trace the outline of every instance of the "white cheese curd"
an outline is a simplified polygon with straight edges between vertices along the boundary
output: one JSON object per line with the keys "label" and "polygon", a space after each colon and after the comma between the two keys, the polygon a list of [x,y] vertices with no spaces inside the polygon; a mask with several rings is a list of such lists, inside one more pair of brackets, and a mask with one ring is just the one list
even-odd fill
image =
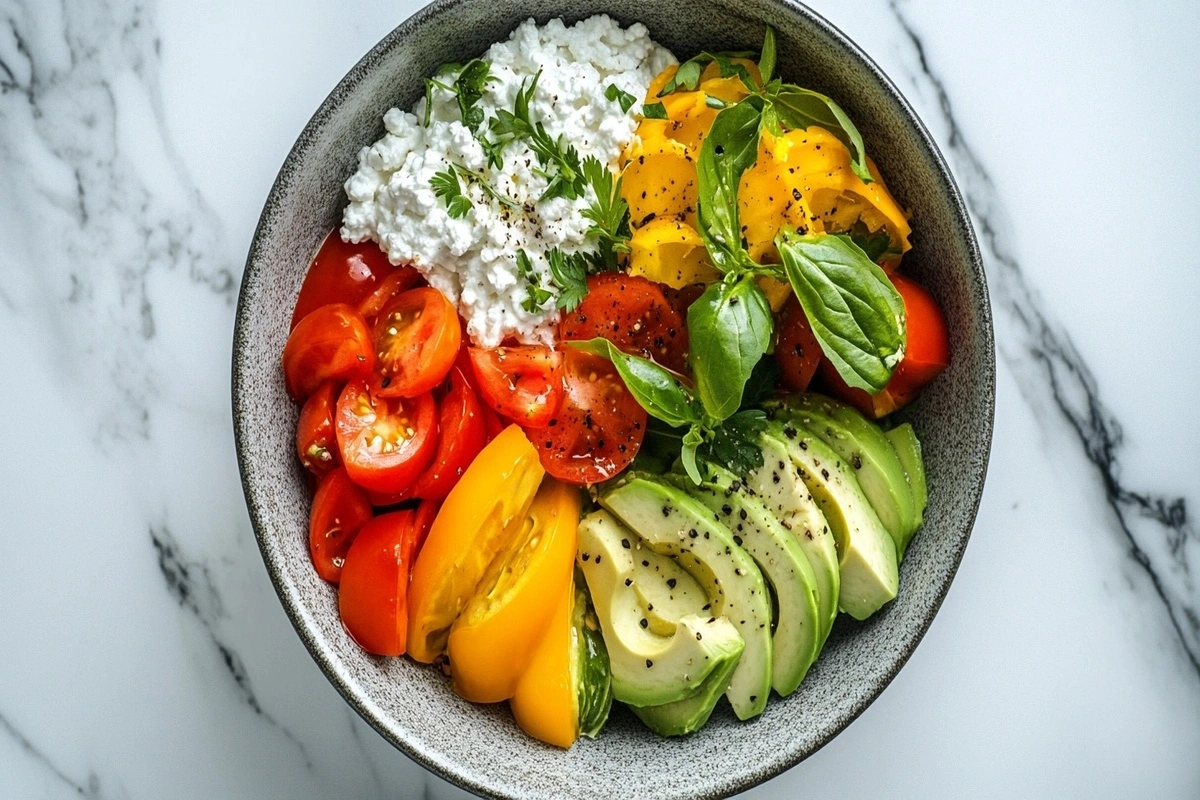
{"label": "white cheese curd", "polygon": [[[360,152],[358,169],[344,185],[350,202],[345,210],[341,235],[350,242],[377,241],[394,264],[412,264],[460,309],[471,338],[480,346],[495,347],[509,337],[525,343],[553,343],[556,295],[545,254],[556,247],[567,253],[595,250],[596,242],[586,234],[591,223],[582,214],[596,198],[590,188],[580,199],[539,199],[549,183],[527,143],[518,139],[504,147],[502,168],[491,168],[481,144],[464,124],[455,94],[435,87],[429,125],[424,125],[426,100],[419,101],[411,114],[393,108],[384,115],[385,136]],[[490,63],[491,78],[477,107],[484,112],[483,136],[499,108],[512,112],[518,91],[541,70],[530,108],[531,121],[542,123],[552,139],[563,135],[583,159],[591,156],[611,166],[633,138],[641,102],[653,77],[676,60],[672,54],[652,41],[641,23],[624,29],[607,16],[595,16],[568,27],[559,19],[539,27],[532,19],[519,26],[506,42],[494,44],[482,58]],[[474,180],[459,182],[473,207],[462,219],[451,218],[444,200],[436,196],[430,181],[453,163],[482,174],[484,181],[518,205],[510,209],[488,195]],[[552,294],[532,312],[528,311],[530,282],[517,269],[517,250],[526,251],[540,285]],[[639,99],[627,113],[604,93],[610,83]],[[456,72],[445,71],[434,77],[451,86]]]}

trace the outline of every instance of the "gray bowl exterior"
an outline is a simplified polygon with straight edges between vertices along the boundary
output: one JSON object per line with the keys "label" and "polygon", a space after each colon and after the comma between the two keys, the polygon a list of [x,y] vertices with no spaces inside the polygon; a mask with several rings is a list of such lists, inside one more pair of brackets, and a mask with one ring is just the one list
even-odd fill
{"label": "gray bowl exterior", "polygon": [[[994,412],[994,351],[989,302],[981,259],[962,200],[936,147],[897,89],[855,45],[806,7],[780,0],[696,2],[692,0],[584,2],[580,0],[449,0],[432,4],[398,27],[356,65],[316,112],[285,161],[266,203],[243,276],[234,341],[233,408],[239,463],[250,515],[270,576],[289,616],[313,657],[350,704],[387,739],[424,766],[478,794],[521,798],[712,797],[729,795],[772,777],[815,752],[861,713],[894,677],[922,637],[943,599],[966,546],[983,488]],[[833,96],[855,120],[896,197],[913,212],[915,249],[906,257],[905,270],[930,289],[945,310],[951,331],[952,364],[902,416],[913,422],[924,445],[931,498],[924,525],[903,561],[899,597],[864,624],[841,618],[821,658],[795,695],[773,699],[760,719],[742,724],[724,707],[700,733],[680,739],[661,740],[619,707],[598,740],[582,740],[566,752],[542,745],[519,732],[504,705],[477,707],[458,698],[438,671],[403,658],[381,659],[364,654],[348,637],[337,618],[335,589],[318,578],[309,561],[306,530],[310,497],[292,445],[297,411],[286,395],[280,365],[291,313],[307,265],[323,237],[338,224],[344,203],[342,184],[355,167],[358,150],[383,134],[381,115],[390,107],[410,108],[422,93],[422,79],[443,62],[477,55],[531,15],[541,22],[559,16],[570,22],[603,12],[626,24],[644,22],[655,39],[684,58],[702,49],[756,49],[768,22],[778,33],[780,74],[790,80]]]}

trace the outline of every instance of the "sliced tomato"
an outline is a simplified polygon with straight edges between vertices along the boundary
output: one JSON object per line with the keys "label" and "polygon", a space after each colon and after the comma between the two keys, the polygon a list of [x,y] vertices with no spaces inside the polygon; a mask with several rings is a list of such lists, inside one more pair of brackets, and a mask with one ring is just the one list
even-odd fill
{"label": "sliced tomato", "polygon": [[822,359],[820,370],[821,379],[830,393],[853,405],[869,417],[880,418],[906,405],[916,397],[924,386],[948,366],[950,358],[949,337],[945,319],[936,302],[926,290],[909,279],[894,274],[889,276],[904,300],[907,323],[907,340],[904,357],[897,366],[885,388],[875,395],[847,385],[828,359]]}
{"label": "sliced tomato", "polygon": [[464,334],[464,343],[456,360],[455,365],[471,390],[480,401],[478,405],[481,418],[484,423],[486,443],[495,439],[508,423],[497,414],[483,399],[483,394],[480,390],[469,353],[471,348],[467,345],[468,341]]}
{"label": "sliced tomato", "polygon": [[344,469],[337,468],[320,480],[314,497],[310,515],[309,534],[310,557],[319,576],[325,580],[335,584],[339,582],[346,553],[362,526],[372,518],[372,506],[363,491],[350,480]]}
{"label": "sliced tomato", "polygon": [[325,382],[306,400],[298,419],[296,443],[298,456],[303,466],[316,476],[322,476],[340,464],[333,418],[340,389],[339,385],[333,382]]}
{"label": "sliced tomato", "polygon": [[805,391],[816,372],[822,356],[822,351],[798,300],[793,296],[785,304],[777,320],[778,339],[774,355],[781,368],[781,380],[786,387],[797,392]]}
{"label": "sliced tomato", "polygon": [[469,347],[469,355],[475,380],[481,399],[496,412],[528,428],[540,428],[548,424],[558,409],[563,394],[562,377],[562,354],[546,346],[516,346],[491,349]]}
{"label": "sliced tomato", "polygon": [[410,564],[414,562],[416,557],[420,552],[436,518],[441,506],[441,500],[424,500],[418,506],[415,513],[412,537],[405,540],[406,553]]}
{"label": "sliced tomato", "polygon": [[370,322],[374,320],[388,303],[395,297],[405,291],[419,286],[424,283],[424,279],[416,269],[410,266],[402,266],[397,268],[381,281],[376,289],[361,302],[359,309],[364,318]]}
{"label": "sliced tomato", "polygon": [[486,443],[487,433],[479,402],[459,368],[455,366],[451,369],[448,379],[449,386],[440,403],[438,449],[429,468],[418,480],[411,491],[413,497],[428,499],[441,499],[445,497]]}
{"label": "sliced tomato", "polygon": [[374,367],[375,359],[370,333],[361,315],[353,308],[344,304],[323,305],[303,318],[291,333],[285,346],[282,359],[288,394],[297,402],[302,402],[325,381],[343,382],[370,376]]}
{"label": "sliced tomato", "polygon": [[374,323],[373,338],[377,360],[377,375],[373,384],[374,393],[382,397],[413,397],[430,391],[444,380],[459,351],[461,340],[461,328],[456,309],[439,291],[430,286],[401,292],[382,309]]}
{"label": "sliced tomato", "polygon": [[431,393],[426,393],[414,398],[388,398],[375,396],[362,380],[348,383],[338,400],[335,425],[340,454],[348,475],[358,485],[373,492],[391,495],[407,492],[429,463],[437,448],[437,409]]}
{"label": "sliced tomato", "polygon": [[682,371],[686,363],[687,335],[683,320],[669,302],[659,285],[641,276],[632,276],[622,273],[603,273],[588,278],[588,293],[575,311],[565,314],[560,324],[560,339],[568,341],[605,337],[621,351],[651,359],[678,372]]}
{"label": "sliced tomato", "polygon": [[339,611],[344,627],[353,639],[366,651],[380,656],[397,656],[404,653],[407,640],[407,594],[412,555],[403,544],[413,538],[414,514],[410,509],[377,516],[362,527],[345,557],[339,589]]}
{"label": "sliced tomato", "polygon": [[303,318],[321,306],[337,302],[356,306],[372,293],[394,269],[376,243],[370,241],[359,244],[343,242],[336,228],[324,240],[306,274],[294,309],[291,325],[293,330]]}
{"label": "sliced tomato", "polygon": [[567,350],[564,356],[564,397],[560,410],[544,429],[525,431],[537,448],[541,462],[547,473],[564,482],[583,485],[596,483],[611,478],[627,467],[639,450],[645,434],[647,414],[627,389],[610,360],[573,350]]}

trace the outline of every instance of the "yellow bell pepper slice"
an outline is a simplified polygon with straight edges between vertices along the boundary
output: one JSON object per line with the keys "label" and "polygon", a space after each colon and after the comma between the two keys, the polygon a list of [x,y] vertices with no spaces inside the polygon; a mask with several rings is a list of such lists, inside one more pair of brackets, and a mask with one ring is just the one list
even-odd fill
{"label": "yellow bell pepper slice", "polygon": [[629,241],[629,273],[679,289],[695,283],[707,283],[718,279],[722,274],[711,265],[702,239],[693,227],[683,222],[670,219],[655,219],[635,231]]}
{"label": "yellow bell pepper slice", "polygon": [[674,139],[654,137],[636,142],[627,151],[627,162],[622,174],[622,197],[628,203],[632,228],[637,228],[657,218],[680,219],[692,223],[695,217],[697,190],[697,177],[694,153],[687,147]]}
{"label": "yellow bell pepper slice", "polygon": [[471,463],[445,501],[434,521],[426,541],[413,567],[408,597],[409,609],[408,653],[418,661],[428,663],[436,659],[445,649],[451,626],[468,603],[495,556],[506,545],[505,533],[515,521],[525,519],[544,474],[536,449],[517,425],[511,425],[499,434]]}
{"label": "yellow bell pepper slice", "polygon": [[448,647],[453,687],[460,696],[472,702],[493,703],[511,698],[545,630],[558,598],[570,589],[581,503],[580,489],[547,477],[537,493],[524,520],[516,520],[505,533],[508,545],[496,556],[469,604],[451,628]]}
{"label": "yellow bell pepper slice", "polygon": [[568,586],[553,605],[553,611],[542,638],[510,701],[510,708],[519,727],[527,734],[539,740],[561,748],[569,748],[579,735],[579,714],[577,693],[571,670],[573,587]]}

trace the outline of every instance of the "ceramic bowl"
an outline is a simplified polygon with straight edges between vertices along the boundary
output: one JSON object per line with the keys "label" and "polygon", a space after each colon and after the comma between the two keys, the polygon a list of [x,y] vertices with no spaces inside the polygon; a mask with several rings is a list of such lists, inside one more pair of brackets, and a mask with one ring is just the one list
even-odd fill
{"label": "ceramic bowl", "polygon": [[[478,794],[518,798],[715,797],[742,791],[797,764],[835,736],[878,696],[913,652],[943,600],[966,546],[983,487],[992,429],[994,398],[994,352],[988,296],[977,244],[959,192],[930,135],[892,83],[858,47],[808,8],[780,0],[446,0],[428,6],[387,35],[340,81],[301,133],[269,194],[249,255],[241,287],[234,344],[233,404],[238,456],[246,499],[264,561],[287,613],[320,668],[354,708],[395,746],[430,770]],[[310,496],[292,445],[298,412],[286,395],[279,359],[306,266],[326,233],[338,224],[345,200],[341,185],[355,168],[357,151],[383,134],[381,116],[390,107],[410,108],[422,93],[422,80],[442,62],[475,57],[528,17],[573,21],[603,12],[625,24],[642,21],[656,40],[684,58],[700,50],[756,49],[768,22],[777,31],[780,75],[834,97],[855,121],[895,195],[914,215],[914,246],[904,268],[934,293],[949,321],[953,363],[902,416],[913,422],[924,445],[930,497],[925,523],[902,564],[898,599],[863,624],[840,618],[823,654],[798,691],[786,699],[774,698],[758,720],[741,724],[723,703],[702,732],[670,741],[653,735],[618,705],[599,739],[581,741],[566,752],[540,744],[518,731],[505,706],[476,706],[458,699],[438,671],[403,658],[381,659],[367,655],[349,639],[338,619],[335,589],[316,577],[307,553],[306,530]]]}

